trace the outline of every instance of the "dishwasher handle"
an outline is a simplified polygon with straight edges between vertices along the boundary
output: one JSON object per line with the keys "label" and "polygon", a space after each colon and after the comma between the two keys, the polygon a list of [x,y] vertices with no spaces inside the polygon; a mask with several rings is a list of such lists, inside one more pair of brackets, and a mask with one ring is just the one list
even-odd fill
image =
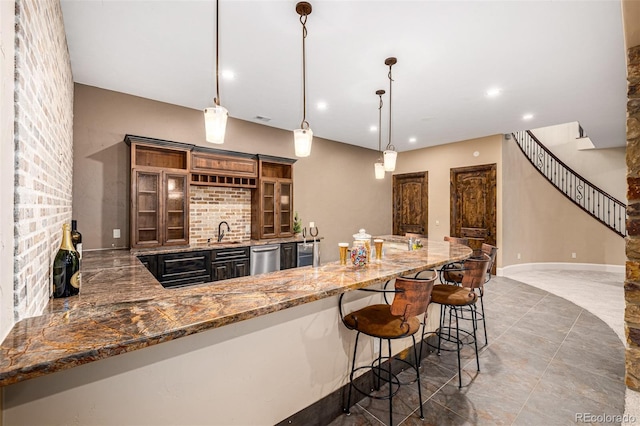
{"label": "dishwasher handle", "polygon": [[271,251],[279,250],[279,246],[268,246],[270,247],[256,248],[251,248],[251,251],[254,253],[270,252]]}

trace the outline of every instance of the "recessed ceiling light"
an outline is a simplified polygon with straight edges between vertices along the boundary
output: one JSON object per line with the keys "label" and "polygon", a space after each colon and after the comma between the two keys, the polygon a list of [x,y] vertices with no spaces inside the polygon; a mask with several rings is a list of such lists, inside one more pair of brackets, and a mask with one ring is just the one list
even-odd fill
{"label": "recessed ceiling light", "polygon": [[530,120],[534,117],[533,114],[527,113],[526,115],[525,113],[522,117],[523,120]]}
{"label": "recessed ceiling light", "polygon": [[221,72],[221,74],[222,78],[226,80],[233,80],[235,77],[235,75],[233,71],[229,70],[225,70]]}
{"label": "recessed ceiling light", "polygon": [[487,97],[493,98],[498,96],[501,94],[502,90],[498,88],[492,88],[490,89],[489,89],[485,92]]}
{"label": "recessed ceiling light", "polygon": [[414,143],[418,140],[414,137],[410,137],[409,140],[410,143]]}
{"label": "recessed ceiling light", "polygon": [[321,101],[317,103],[317,109],[320,110],[326,110],[328,106],[326,102],[322,101]]}
{"label": "recessed ceiling light", "polygon": [[371,126],[370,126],[369,130],[372,132],[374,132],[378,130],[377,126],[373,125]]}

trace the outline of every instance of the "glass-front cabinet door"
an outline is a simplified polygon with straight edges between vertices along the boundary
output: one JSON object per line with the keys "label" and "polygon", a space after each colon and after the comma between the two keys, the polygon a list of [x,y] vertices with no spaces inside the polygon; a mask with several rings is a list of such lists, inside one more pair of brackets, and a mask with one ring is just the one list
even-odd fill
{"label": "glass-front cabinet door", "polygon": [[279,182],[279,187],[279,235],[282,236],[292,235],[292,183],[287,181],[288,182]]}
{"label": "glass-front cabinet door", "polygon": [[164,173],[164,191],[165,189],[164,212],[165,223],[164,232],[164,243],[169,245],[172,244],[185,244],[188,240],[188,234],[189,230],[188,223],[187,207],[188,197],[188,187],[187,174],[177,173]]}
{"label": "glass-front cabinet door", "polygon": [[276,235],[276,180],[268,180],[264,179],[261,184],[262,222],[262,237],[272,237]]}
{"label": "glass-front cabinet door", "polygon": [[134,204],[133,208],[136,219],[134,232],[132,236],[135,246],[154,246],[159,244],[161,240],[159,221],[160,221],[160,172],[140,171],[136,171],[134,177],[134,183],[133,187],[135,191]]}

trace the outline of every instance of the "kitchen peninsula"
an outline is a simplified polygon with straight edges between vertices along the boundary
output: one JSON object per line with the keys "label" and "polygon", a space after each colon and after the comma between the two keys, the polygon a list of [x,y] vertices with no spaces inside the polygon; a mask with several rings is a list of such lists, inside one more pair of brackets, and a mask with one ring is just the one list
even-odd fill
{"label": "kitchen peninsula", "polygon": [[83,288],[80,297],[51,301],[45,314],[18,322],[0,347],[0,385],[5,386],[5,420],[10,424],[62,423],[161,424],[207,423],[212,424],[273,424],[311,404],[345,384],[352,335],[339,327],[337,295],[383,282],[398,276],[414,273],[469,256],[471,249],[442,242],[427,241],[423,249],[415,251],[402,250],[406,243],[402,237],[383,237],[387,241],[384,260],[359,270],[333,262],[317,268],[305,267],[175,289],[164,289],[132,253],[122,250],[89,252],[83,260]]}

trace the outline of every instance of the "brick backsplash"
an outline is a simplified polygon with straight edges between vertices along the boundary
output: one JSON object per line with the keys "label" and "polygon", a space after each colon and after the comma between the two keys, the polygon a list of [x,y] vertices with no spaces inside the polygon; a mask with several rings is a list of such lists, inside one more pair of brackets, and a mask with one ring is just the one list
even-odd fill
{"label": "brick backsplash", "polygon": [[231,230],[227,232],[224,226],[225,235],[223,241],[246,241],[250,240],[251,222],[251,193],[249,189],[197,186],[193,184],[190,188],[190,245],[206,245],[209,238],[213,242],[217,241],[218,233],[218,226],[221,221],[226,221],[229,225]]}
{"label": "brick backsplash", "polygon": [[41,313],[49,300],[52,262],[61,240],[61,225],[65,222],[70,223],[72,212],[73,118],[73,80],[61,8],[59,0],[16,0],[15,80],[15,110],[14,133],[15,154],[14,295],[14,321]]}

